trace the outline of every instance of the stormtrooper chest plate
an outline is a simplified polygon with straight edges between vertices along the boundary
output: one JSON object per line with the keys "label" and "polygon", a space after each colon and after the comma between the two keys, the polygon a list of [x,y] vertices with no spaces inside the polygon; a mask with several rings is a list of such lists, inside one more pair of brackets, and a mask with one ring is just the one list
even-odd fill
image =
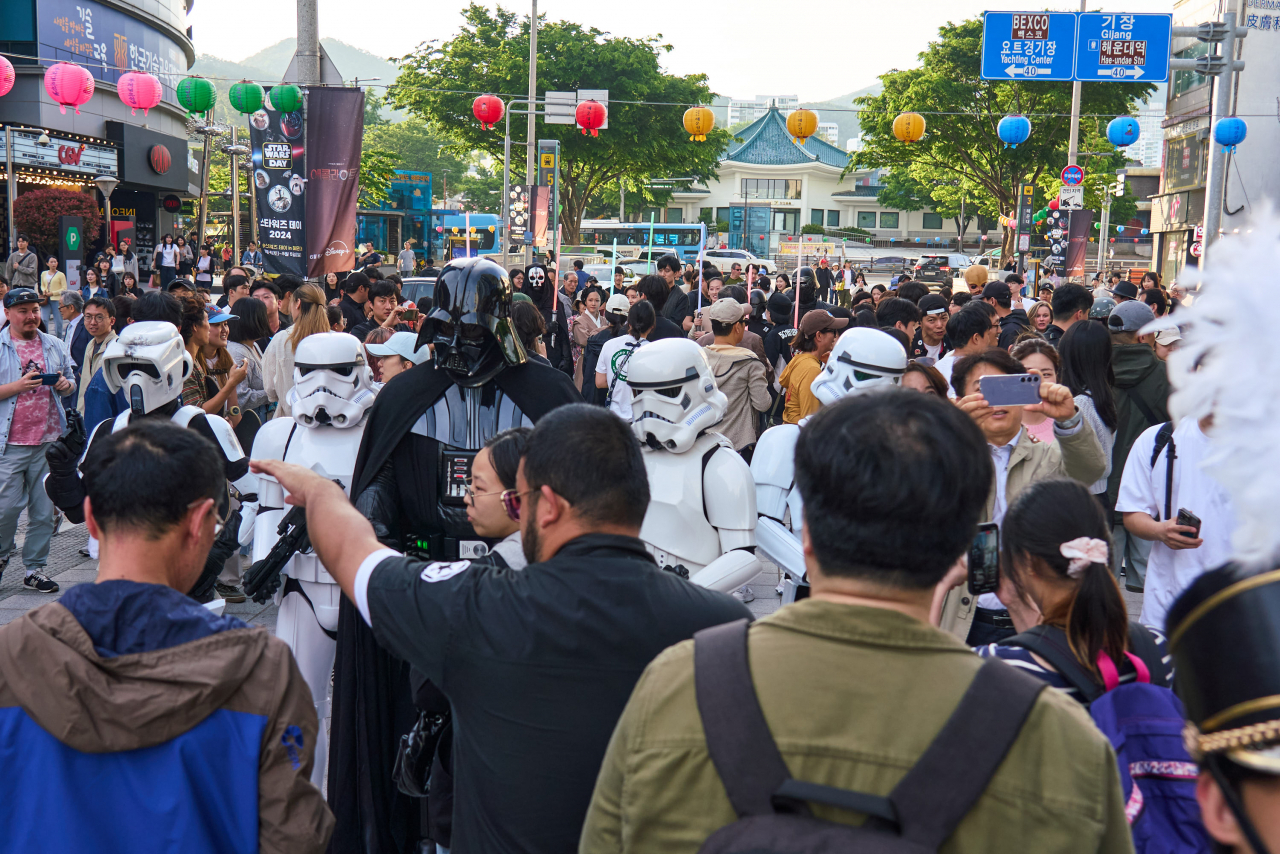
{"label": "stormtrooper chest plate", "polygon": [[721,447],[722,439],[716,434],[707,433],[700,437],[689,451],[679,454],[645,448],[643,453],[650,489],[650,501],[643,523],[640,536],[661,566],[681,564],[693,572],[709,564],[721,555],[721,545],[718,531],[707,519],[704,491],[704,460]]}

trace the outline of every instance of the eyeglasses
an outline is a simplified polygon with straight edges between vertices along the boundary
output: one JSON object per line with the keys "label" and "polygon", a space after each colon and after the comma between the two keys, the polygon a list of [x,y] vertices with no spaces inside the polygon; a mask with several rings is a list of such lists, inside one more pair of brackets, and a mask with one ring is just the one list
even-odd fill
{"label": "eyeglasses", "polygon": [[[229,504],[226,512],[222,511],[219,507],[217,500],[215,498],[213,510],[215,520],[214,537],[218,536],[224,528],[229,512]],[[188,510],[192,509],[207,499],[202,498],[192,502],[187,505]]]}

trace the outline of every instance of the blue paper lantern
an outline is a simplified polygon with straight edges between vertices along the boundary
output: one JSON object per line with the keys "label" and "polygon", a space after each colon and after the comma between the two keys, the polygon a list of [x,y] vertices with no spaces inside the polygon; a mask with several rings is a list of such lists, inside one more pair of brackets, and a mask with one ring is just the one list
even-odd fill
{"label": "blue paper lantern", "polygon": [[1001,119],[997,127],[998,135],[1001,141],[1005,143],[1005,147],[1015,147],[1028,139],[1031,131],[1031,124],[1027,117],[1020,115],[1008,115]]}
{"label": "blue paper lantern", "polygon": [[1144,235],[1148,235],[1149,233],[1149,229],[1144,228],[1142,229],[1141,230],[1141,234]]}
{"label": "blue paper lantern", "polygon": [[915,238],[915,242],[917,243],[921,243],[920,238]]}
{"label": "blue paper lantern", "polygon": [[1224,150],[1229,153],[1234,152],[1239,143],[1243,142],[1247,134],[1247,124],[1241,119],[1233,116],[1220,120],[1214,128],[1214,138],[1219,144],[1224,146]]}
{"label": "blue paper lantern", "polygon": [[1137,141],[1140,135],[1140,127],[1136,119],[1130,116],[1121,116],[1112,120],[1107,127],[1107,139],[1114,145],[1118,147],[1125,147]]}

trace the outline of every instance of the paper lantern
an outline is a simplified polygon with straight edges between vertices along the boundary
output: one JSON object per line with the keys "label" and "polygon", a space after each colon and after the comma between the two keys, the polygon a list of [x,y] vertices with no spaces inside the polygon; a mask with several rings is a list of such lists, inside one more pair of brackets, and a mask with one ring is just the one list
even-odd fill
{"label": "paper lantern", "polygon": [[237,112],[247,115],[256,112],[262,108],[265,95],[263,86],[248,80],[244,80],[231,86],[229,92],[229,101],[231,105]]}
{"label": "paper lantern", "polygon": [[1125,229],[1125,226],[1121,225],[1117,225],[1116,228],[1116,232],[1119,233],[1123,233]]}
{"label": "paper lantern", "polygon": [[1000,120],[997,127],[998,138],[1005,143],[1005,147],[1015,147],[1028,139],[1031,131],[1031,125],[1029,119],[1022,115],[1007,115]]}
{"label": "paper lantern", "polygon": [[1056,198],[1052,198],[1049,203],[1048,206],[1050,210],[1059,210],[1059,200]]}
{"label": "paper lantern", "polygon": [[272,107],[277,111],[283,113],[291,113],[300,109],[303,102],[302,90],[294,84],[279,84],[271,88],[269,96]]}
{"label": "paper lantern", "polygon": [[926,126],[925,119],[919,114],[910,112],[901,114],[895,118],[892,128],[895,138],[906,143],[910,143],[920,140],[924,135]]}
{"label": "paper lantern", "polygon": [[1247,134],[1247,125],[1242,119],[1233,116],[1220,120],[1214,128],[1214,138],[1219,144],[1224,146],[1224,151],[1228,153],[1235,152],[1239,143],[1243,142]]}
{"label": "paper lantern", "polygon": [[117,92],[122,102],[131,108],[131,114],[136,116],[136,109],[140,108],[144,110],[144,116],[148,115],[149,109],[158,105],[162,98],[163,90],[158,78],[146,72],[130,71],[121,75],[117,84]]}
{"label": "paper lantern", "polygon": [[684,130],[690,134],[690,141],[705,141],[707,133],[713,129],[715,125],[713,112],[708,107],[698,106],[686,110],[683,117]]}
{"label": "paper lantern", "polygon": [[473,102],[472,108],[473,114],[480,123],[482,129],[494,129],[496,123],[504,117],[504,105],[500,98],[492,95],[483,95],[476,98]]}
{"label": "paper lantern", "polygon": [[60,105],[61,113],[65,114],[67,105],[74,107],[75,114],[79,114],[79,106],[90,100],[94,92],[94,79],[87,69],[71,63],[60,62],[54,64],[45,72],[44,83],[46,91],[53,100]]}
{"label": "paper lantern", "polygon": [[792,136],[794,141],[804,145],[809,137],[813,136],[817,129],[818,117],[813,111],[804,108],[793,111],[787,118],[786,124],[788,131]]}
{"label": "paper lantern", "polygon": [[207,115],[216,102],[216,89],[212,81],[196,76],[185,78],[179,82],[176,92],[178,102],[187,112],[189,116],[196,113]]}
{"label": "paper lantern", "polygon": [[589,100],[580,103],[576,109],[575,115],[577,124],[582,130],[583,136],[589,132],[594,137],[598,137],[598,131],[607,122],[607,108],[601,103],[594,100]]}
{"label": "paper lantern", "polygon": [[7,58],[0,56],[0,96],[6,95],[13,88],[16,78],[16,74],[13,66]]}
{"label": "paper lantern", "polygon": [[1113,238],[1109,238],[1109,240],[1111,243],[1115,243],[1116,242],[1116,238],[1112,237]]}
{"label": "paper lantern", "polygon": [[1144,228],[1139,232],[1143,235],[1147,235],[1150,233],[1148,228]]}
{"label": "paper lantern", "polygon": [[1140,135],[1140,126],[1136,119],[1130,116],[1122,116],[1114,119],[1107,126],[1107,137],[1110,143],[1118,147],[1125,147],[1137,141]]}

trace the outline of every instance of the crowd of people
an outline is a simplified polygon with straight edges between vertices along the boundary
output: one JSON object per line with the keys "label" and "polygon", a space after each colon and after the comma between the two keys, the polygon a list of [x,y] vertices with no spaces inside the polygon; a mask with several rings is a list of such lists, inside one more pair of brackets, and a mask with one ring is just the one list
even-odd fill
{"label": "crowd of people", "polygon": [[[8,833],[23,851],[92,846],[92,837],[200,839],[207,846],[282,851],[646,851],[845,850],[910,842],[920,850],[1277,851],[1274,677],[1255,664],[1245,680],[1217,670],[1268,631],[1243,630],[1280,606],[1280,581],[1232,566],[1233,499],[1202,468],[1213,451],[1213,417],[1171,420],[1166,361],[1182,342],[1175,323],[1193,303],[1154,274],[1029,288],[1017,272],[998,282],[975,265],[955,285],[933,289],[904,275],[868,288],[862,271],[822,260],[788,274],[659,258],[656,274],[606,281],[544,262],[506,271],[483,258],[452,261],[415,304],[377,262],[315,282],[257,275],[252,254],[212,284],[213,251],[163,243],[151,288],[105,257],[74,290],[52,262],[38,277],[24,239],[7,263],[0,348],[0,571],[12,557],[19,514],[26,509],[25,588],[59,593],[44,571],[60,513],[84,524],[99,576],[0,630],[0,674],[0,714],[14,710],[0,747],[14,762],[9,789],[70,797],[92,781],[100,796],[84,816],[55,822],[56,803],[35,805]],[[778,560],[788,605],[759,621],[746,609],[762,556]],[[221,611],[249,595],[281,604],[275,639]],[[1131,621],[1120,585],[1142,596],[1141,616]],[[1114,709],[1142,709],[1145,731]]]}

